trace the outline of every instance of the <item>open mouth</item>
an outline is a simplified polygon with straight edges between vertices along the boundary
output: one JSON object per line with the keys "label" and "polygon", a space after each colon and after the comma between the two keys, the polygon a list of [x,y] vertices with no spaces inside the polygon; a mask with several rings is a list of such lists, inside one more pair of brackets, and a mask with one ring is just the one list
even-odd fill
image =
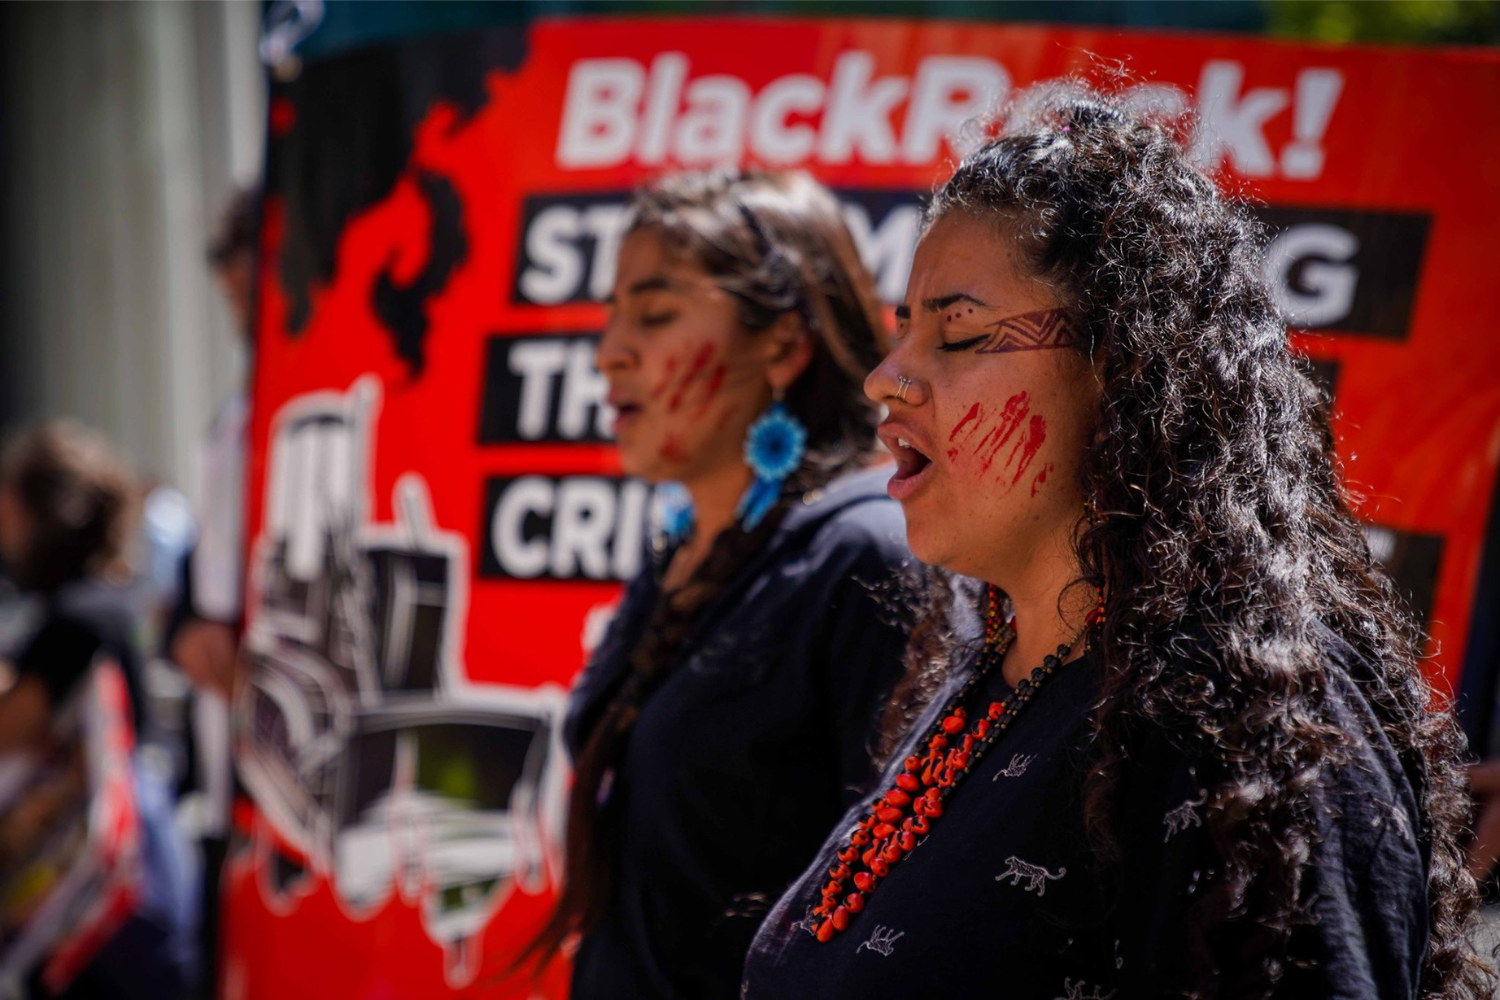
{"label": "open mouth", "polygon": [[911,444],[906,438],[898,437],[890,449],[898,467],[888,486],[888,493],[894,498],[900,500],[906,498],[920,486],[932,464],[930,458]]}
{"label": "open mouth", "polygon": [[616,429],[631,422],[643,412],[643,408],[640,404],[624,402],[614,404],[615,415],[613,424]]}

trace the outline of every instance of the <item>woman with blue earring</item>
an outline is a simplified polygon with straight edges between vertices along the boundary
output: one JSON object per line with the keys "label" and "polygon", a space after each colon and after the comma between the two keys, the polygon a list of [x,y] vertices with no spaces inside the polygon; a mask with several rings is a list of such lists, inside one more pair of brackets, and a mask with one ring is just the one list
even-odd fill
{"label": "woman with blue earring", "polygon": [[672,176],[639,192],[622,246],[597,363],[609,383],[621,464],[627,473],[670,488],[666,537],[645,571],[629,586],[615,619],[574,691],[566,733],[575,761],[564,886],[556,911],[526,957],[544,961],[576,937],[572,997],[735,997],[747,948],[767,905],[811,858],[823,833],[872,780],[870,754],[886,703],[902,673],[901,581],[910,561],[898,506],[887,497],[874,430],[880,413],[861,393],[862,380],[888,347],[880,307],[834,197],[804,174],[718,172]]}

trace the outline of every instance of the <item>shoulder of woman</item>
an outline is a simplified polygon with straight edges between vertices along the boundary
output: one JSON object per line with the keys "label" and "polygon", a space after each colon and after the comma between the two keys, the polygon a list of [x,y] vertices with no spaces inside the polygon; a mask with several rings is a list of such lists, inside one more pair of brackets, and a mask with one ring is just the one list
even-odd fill
{"label": "shoulder of woman", "polygon": [[[915,561],[906,545],[904,522],[898,504],[883,498],[847,505],[820,525],[799,556],[803,569],[797,587],[826,595],[817,616],[830,621],[830,612],[840,609],[856,613],[908,606],[918,580]],[[873,597],[873,602],[847,600],[851,595]]]}
{"label": "shoulder of woman", "polygon": [[1386,681],[1376,665],[1371,664],[1331,629],[1322,628],[1320,637],[1324,654],[1324,680],[1322,721],[1340,731],[1346,744],[1343,752],[1330,769],[1330,786],[1340,798],[1378,800],[1384,810],[1406,812],[1415,820],[1420,787],[1426,776],[1411,771],[1391,740],[1391,728],[1403,725],[1399,719],[1383,719],[1375,705],[1390,698]]}
{"label": "shoulder of woman", "polygon": [[48,618],[65,621],[93,632],[101,638],[114,638],[116,633],[130,633],[141,614],[140,594],[124,584],[95,578],[86,578],[66,585],[53,594],[47,606]]}
{"label": "shoulder of woman", "polygon": [[[1334,764],[1328,771],[1336,776],[1349,766],[1361,771],[1373,767],[1392,774],[1399,783],[1403,769],[1375,705],[1386,693],[1385,680],[1379,671],[1332,629],[1319,624],[1313,638],[1318,669],[1315,682],[1311,677],[1303,683],[1304,693],[1315,695],[1303,704],[1316,712],[1317,722],[1338,732],[1344,753],[1337,753],[1331,745],[1327,759]],[[1125,731],[1127,742],[1150,747],[1164,758],[1177,757],[1190,764],[1205,764],[1204,751],[1190,731],[1178,728],[1165,730],[1143,720],[1127,720]],[[1177,646],[1177,668],[1207,675],[1214,685],[1226,683],[1212,643],[1205,635],[1183,639]]]}
{"label": "shoulder of woman", "polygon": [[591,728],[604,701],[628,666],[629,644],[637,625],[649,612],[656,593],[654,570],[648,566],[639,572],[627,585],[617,604],[596,609],[597,618],[591,623],[585,622],[585,632],[593,631],[593,641],[587,661],[574,680],[564,724],[564,737],[573,752],[580,748],[586,733]]}
{"label": "shoulder of woman", "polygon": [[1383,673],[1329,627],[1319,625],[1317,637],[1323,670],[1322,698],[1323,720],[1341,730],[1355,749],[1355,758],[1368,757],[1372,753],[1389,758],[1392,764],[1396,765],[1396,755],[1387,734],[1387,725],[1400,725],[1398,720],[1382,720],[1376,705],[1390,700],[1390,691]]}
{"label": "shoulder of woman", "polygon": [[899,504],[888,496],[885,489],[890,469],[876,467],[843,475],[822,489],[810,492],[788,516],[788,522],[794,526],[800,523],[814,528],[809,547],[892,564],[902,564],[911,559],[906,543],[904,519]]}
{"label": "shoulder of woman", "polygon": [[911,559],[905,536],[905,524],[899,505],[885,497],[847,504],[833,513],[819,526],[813,541],[813,546],[855,554],[868,552],[886,562],[903,563]]}
{"label": "shoulder of woman", "polygon": [[119,652],[131,643],[133,621],[128,609],[107,600],[101,601],[75,598],[65,600],[54,599],[38,623],[38,628],[24,644],[28,653],[41,649],[50,651],[44,655],[53,656],[64,646],[80,657],[90,657],[100,646]]}

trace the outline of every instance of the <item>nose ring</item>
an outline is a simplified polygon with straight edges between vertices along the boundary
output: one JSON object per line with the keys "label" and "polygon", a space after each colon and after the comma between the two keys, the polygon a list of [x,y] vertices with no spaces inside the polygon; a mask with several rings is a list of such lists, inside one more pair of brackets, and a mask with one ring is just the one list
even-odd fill
{"label": "nose ring", "polygon": [[909,389],[913,384],[913,380],[904,376],[898,376],[898,389],[896,395],[902,402],[907,402],[907,393]]}

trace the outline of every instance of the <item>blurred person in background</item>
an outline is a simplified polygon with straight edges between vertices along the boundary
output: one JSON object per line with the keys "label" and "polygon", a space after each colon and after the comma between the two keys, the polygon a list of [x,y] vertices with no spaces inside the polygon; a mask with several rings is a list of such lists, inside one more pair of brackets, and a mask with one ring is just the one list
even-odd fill
{"label": "blurred person in background", "polygon": [[671,538],[629,586],[613,622],[574,691],[565,734],[577,764],[567,827],[565,882],[554,915],[528,954],[551,957],[573,933],[583,935],[574,960],[572,997],[736,997],[744,954],[766,905],[811,856],[824,830],[866,786],[872,775],[869,752],[883,702],[901,673],[904,636],[886,602],[907,559],[898,507],[885,496],[874,431],[879,409],[859,392],[863,374],[878,361],[888,340],[874,290],[833,196],[804,174],[723,172],[672,176],[637,193],[596,362],[608,385],[624,472],[657,483],[680,483],[691,503],[670,520]]}
{"label": "blurred person in background", "polygon": [[[102,653],[119,664],[125,679],[135,733],[147,730],[141,655],[136,639],[141,627],[139,604],[131,589],[122,550],[134,515],[134,485],[107,441],[80,425],[60,421],[14,436],[0,458],[0,557],[18,588],[35,600],[40,613],[4,657],[13,681],[0,697],[0,754],[40,747],[50,734],[56,711],[68,702]],[[131,764],[144,844],[144,894],[135,911],[63,995],[70,998],[172,998],[180,995],[192,971],[190,887],[167,788],[151,769]]]}
{"label": "blurred person in background", "polygon": [[[243,478],[249,405],[243,386],[223,402],[209,431],[200,456],[198,531],[194,546],[184,563],[176,611],[168,626],[164,648],[195,688],[191,706],[190,779],[198,806],[193,816],[203,851],[203,891],[199,946],[203,969],[199,995],[212,996],[215,989],[218,943],[220,873],[227,853],[234,780],[231,757],[230,704],[238,659],[243,597]],[[247,351],[251,345],[256,241],[260,200],[258,190],[248,189],[234,195],[208,248],[207,257]]]}
{"label": "blurred person in background", "polygon": [[[200,690],[226,697],[232,690],[242,604],[243,546],[243,474],[248,406],[247,392],[242,387],[223,402],[203,446],[200,464],[199,532],[186,566],[185,583],[180,589],[183,601],[171,631],[169,649],[173,659]],[[259,194],[249,189],[235,195],[208,250],[208,258],[230,309],[236,329],[249,347]]]}

